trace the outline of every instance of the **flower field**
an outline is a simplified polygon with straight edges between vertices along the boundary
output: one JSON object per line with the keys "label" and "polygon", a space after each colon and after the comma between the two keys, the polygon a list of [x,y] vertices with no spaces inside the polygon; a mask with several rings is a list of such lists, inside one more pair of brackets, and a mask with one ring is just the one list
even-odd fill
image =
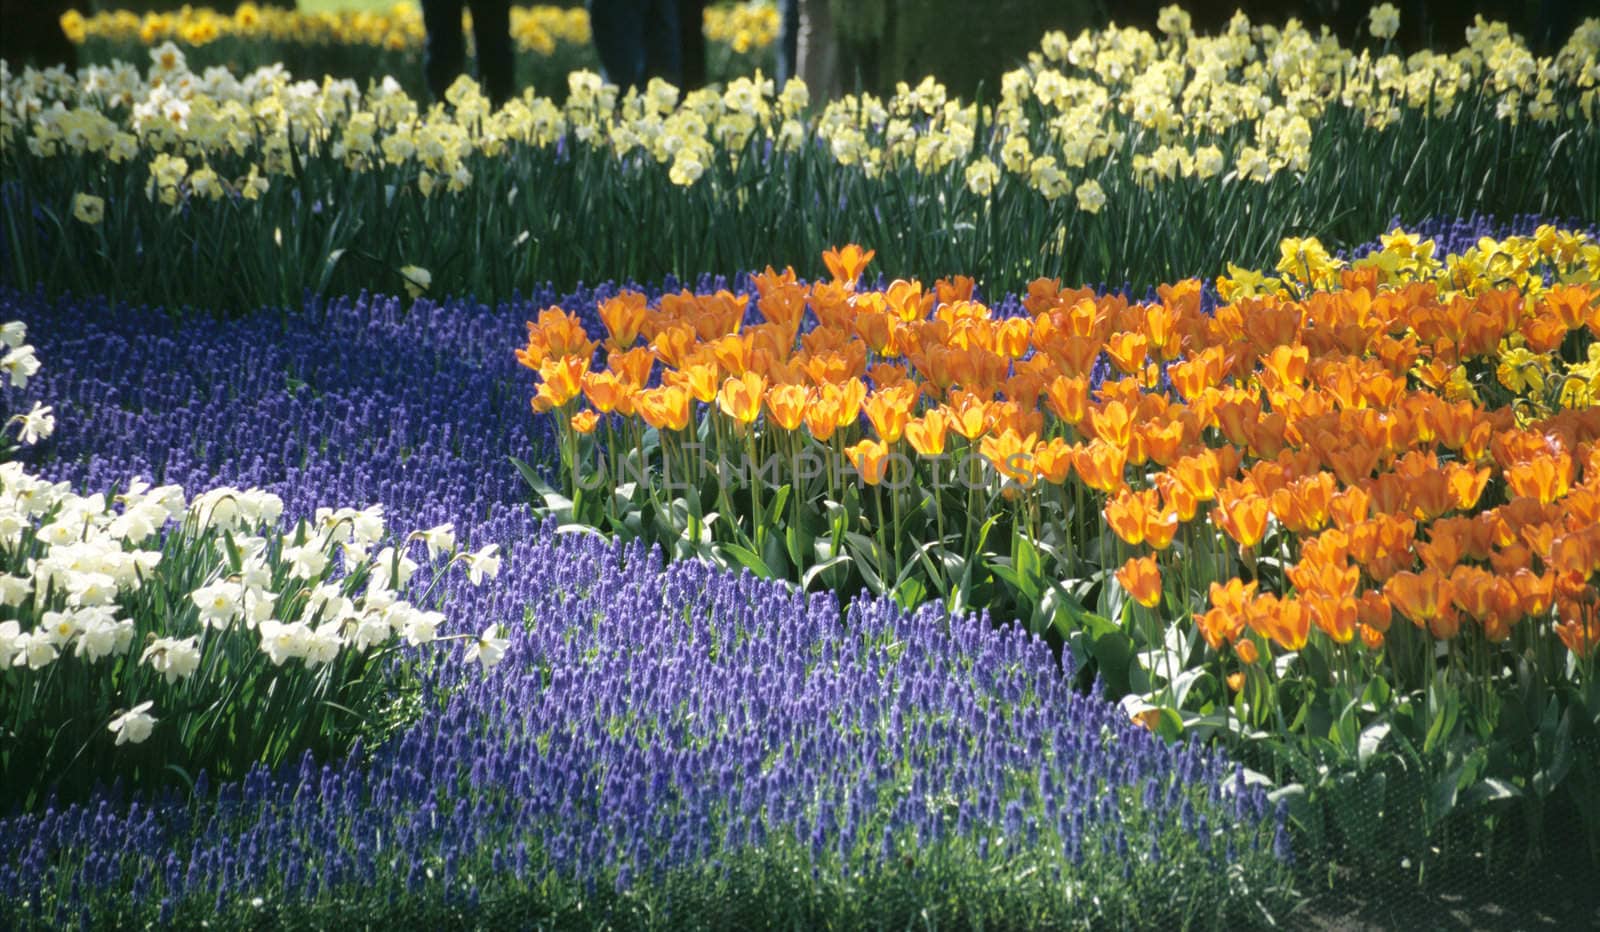
{"label": "flower field", "polygon": [[[563,76],[494,111],[466,79],[438,103],[408,92],[419,38],[415,12],[320,18],[246,5],[236,12],[73,19],[73,40],[107,58],[78,72],[0,73],[0,867],[0,924],[7,928],[224,926],[1241,928],[1422,917],[1441,883],[1477,888],[1493,909],[1578,926],[1600,906],[1600,643],[1600,148],[1593,128],[1600,21],[1588,20],[1548,59],[1481,20],[1453,52],[1396,53],[1390,7],[1350,46],[1293,22],[1196,36],[1175,6],[1158,29],[1051,34],[990,100],[951,100],[933,78],[888,97],[813,101],[798,81],[777,89],[745,60],[710,90],[621,92],[587,71],[578,16],[537,7],[516,14],[523,50]],[[769,6],[717,9],[707,35],[746,56],[770,44]]]}

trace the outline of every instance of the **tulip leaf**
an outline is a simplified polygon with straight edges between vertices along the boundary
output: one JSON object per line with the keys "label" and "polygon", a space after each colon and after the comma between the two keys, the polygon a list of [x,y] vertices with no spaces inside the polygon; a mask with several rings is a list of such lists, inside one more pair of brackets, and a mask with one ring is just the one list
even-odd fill
{"label": "tulip leaf", "polygon": [[733,543],[724,543],[718,546],[721,551],[731,557],[739,565],[744,567],[761,578],[773,578],[773,573],[762,557],[749,548]]}
{"label": "tulip leaf", "polygon": [[1391,724],[1386,721],[1379,721],[1372,724],[1362,731],[1358,743],[1358,763],[1364,767],[1369,763],[1373,756],[1377,754],[1391,730]]}

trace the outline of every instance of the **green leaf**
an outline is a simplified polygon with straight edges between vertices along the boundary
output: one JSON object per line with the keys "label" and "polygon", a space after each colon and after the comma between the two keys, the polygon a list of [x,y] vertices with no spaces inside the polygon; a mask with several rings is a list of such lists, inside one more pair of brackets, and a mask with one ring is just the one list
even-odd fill
{"label": "green leaf", "polygon": [[1500,801],[1521,798],[1525,795],[1521,788],[1502,779],[1490,777],[1471,784],[1461,796],[1461,803],[1469,808]]}
{"label": "green leaf", "polygon": [[763,578],[773,578],[774,574],[765,561],[752,550],[738,544],[730,543],[719,544],[720,551],[732,557],[740,565],[748,569],[755,574]]}
{"label": "green leaf", "polygon": [[1358,743],[1358,762],[1363,768],[1369,763],[1373,756],[1377,754],[1391,730],[1391,724],[1386,721],[1380,721],[1372,724],[1362,731]]}

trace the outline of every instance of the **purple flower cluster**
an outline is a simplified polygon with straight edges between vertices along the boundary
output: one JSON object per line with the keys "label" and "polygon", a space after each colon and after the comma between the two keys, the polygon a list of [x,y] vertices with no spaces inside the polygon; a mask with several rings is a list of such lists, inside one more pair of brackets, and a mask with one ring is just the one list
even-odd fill
{"label": "purple flower cluster", "polygon": [[1283,822],[1231,764],[1194,744],[1170,745],[1128,722],[1110,703],[1077,694],[1043,642],[977,618],[949,618],[935,605],[907,614],[886,601],[854,601],[842,615],[837,600],[687,562],[663,567],[654,553],[542,527],[524,510],[506,510],[480,531],[514,540],[500,584],[480,591],[457,585],[449,594],[454,615],[517,621],[505,671],[486,676],[441,669],[417,723],[396,740],[346,761],[277,775],[259,774],[221,791],[213,804],[117,807],[103,803],[1,820],[0,897],[12,903],[57,890],[57,920],[115,890],[150,903],[237,904],[257,896],[291,902],[389,883],[396,897],[427,889],[469,899],[484,883],[526,888],[554,876],[621,886],[763,846],[788,845],[830,875],[858,874],[943,851],[994,863],[1024,855],[1074,878],[1145,882],[1176,852],[1220,873],[1231,863],[1256,872],[1280,861],[1272,843]]}
{"label": "purple flower cluster", "polygon": [[1226,760],[1193,744],[1170,746],[1130,723],[1113,705],[1075,693],[1062,666],[1040,640],[929,606],[909,614],[884,601],[838,601],[690,562],[663,566],[655,552],[560,532],[534,515],[509,456],[550,449],[545,426],[528,411],[529,377],[511,358],[525,321],[551,302],[590,316],[604,288],[501,307],[363,297],[229,322],[170,318],[163,312],[0,292],[0,319],[25,319],[45,365],[36,393],[57,406],[57,435],[33,454],[42,473],[100,489],[138,474],[198,491],[213,484],[259,485],[283,496],[291,515],[323,506],[383,504],[396,528],[451,521],[473,546],[498,541],[506,551],[502,577],[480,589],[453,575],[442,585],[451,632],[505,621],[513,638],[503,666],[484,677],[454,654],[426,669],[419,718],[394,739],[339,760],[250,777],[194,799],[123,800],[115,788],[91,803],[30,813],[0,812],[0,925],[74,923],[114,904],[150,918],[262,899],[303,903],[354,890],[475,897],[481,888],[528,889],[551,876],[621,888],[748,851],[792,851],[824,876],[868,875],[905,859],[950,858],[988,864],[1024,856],[1061,875],[1155,884],[1180,861],[1222,875],[1279,871],[1287,855],[1284,816]]}

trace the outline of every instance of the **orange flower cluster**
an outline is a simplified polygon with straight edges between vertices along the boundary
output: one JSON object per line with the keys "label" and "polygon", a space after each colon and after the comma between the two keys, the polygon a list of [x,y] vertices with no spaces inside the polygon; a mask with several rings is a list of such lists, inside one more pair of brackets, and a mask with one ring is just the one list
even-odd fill
{"label": "orange flower cluster", "polygon": [[[534,409],[562,411],[573,430],[594,429],[594,413],[571,411],[580,395],[597,413],[636,417],[657,430],[686,430],[696,401],[736,422],[836,446],[870,484],[882,481],[892,451],[937,458],[953,445],[977,455],[1016,488],[1076,482],[1105,496],[1105,525],[1127,545],[1161,554],[1189,521],[1202,518],[1244,552],[1292,540],[1291,592],[1269,593],[1235,578],[1211,586],[1211,608],[1194,618],[1212,647],[1234,644],[1253,660],[1246,632],[1295,651],[1317,630],[1336,642],[1380,646],[1395,616],[1445,640],[1472,623],[1496,642],[1530,619],[1551,621],[1565,646],[1586,657],[1600,641],[1600,609],[1592,581],[1600,566],[1600,408],[1569,411],[1523,426],[1511,412],[1446,400],[1440,389],[1449,372],[1468,359],[1489,358],[1512,335],[1541,352],[1600,336],[1600,293],[1585,286],[1558,286],[1532,297],[1513,290],[1441,296],[1433,282],[1380,291],[1372,269],[1343,270],[1339,288],[1295,300],[1277,296],[1241,299],[1206,316],[1196,280],[1164,286],[1150,304],[1036,280],[1023,301],[1028,316],[1005,319],[973,300],[974,282],[963,277],[862,291],[856,281],[873,254],[851,246],[825,255],[833,280],[806,285],[770,269],[756,277],[758,324],[744,326],[745,300],[728,294],[666,296],[652,309],[640,295],[623,294],[600,305],[607,367],[590,371],[596,345],[573,316],[554,308],[541,313],[518,360],[541,375]],[[1159,605],[1162,579],[1154,556],[1123,565],[1116,578],[1142,604]],[[1093,392],[1089,376],[1103,356],[1113,373]],[[659,362],[660,385],[646,388]],[[817,326],[801,334],[807,311]]]}

